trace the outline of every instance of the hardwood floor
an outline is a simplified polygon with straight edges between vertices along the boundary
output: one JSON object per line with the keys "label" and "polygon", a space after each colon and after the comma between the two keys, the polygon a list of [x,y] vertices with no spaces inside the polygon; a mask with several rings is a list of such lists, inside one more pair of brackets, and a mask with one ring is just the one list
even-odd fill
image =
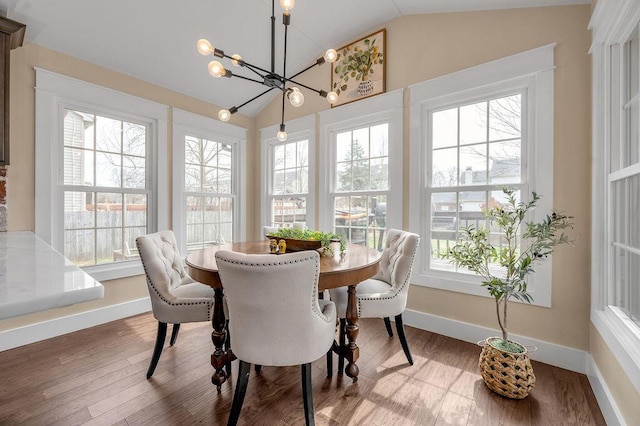
{"label": "hardwood floor", "polygon": [[[152,353],[157,323],[150,314],[144,314],[0,353],[0,425],[157,425],[226,424],[233,396],[235,377],[224,384],[219,395],[210,381],[212,370],[209,360],[212,349],[209,323],[183,324],[176,345],[168,348],[168,340],[152,380],[146,380],[145,375]],[[355,384],[344,375],[327,378],[324,358],[314,363],[312,373],[316,425],[563,425],[605,425],[586,376],[540,363],[534,363],[537,385],[528,398],[519,401],[503,398],[488,390],[480,377],[477,365],[480,349],[475,345],[409,327],[405,327],[415,363],[409,367],[397,337],[389,340],[382,320],[362,320],[358,342],[360,346],[359,381]],[[264,367],[259,375],[252,371],[240,420],[242,425],[304,425],[299,367]],[[232,366],[237,374],[237,360]]]}

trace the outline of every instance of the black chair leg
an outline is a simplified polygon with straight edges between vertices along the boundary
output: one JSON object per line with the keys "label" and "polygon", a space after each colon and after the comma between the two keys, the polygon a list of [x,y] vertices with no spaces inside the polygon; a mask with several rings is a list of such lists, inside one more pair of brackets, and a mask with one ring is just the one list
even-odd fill
{"label": "black chair leg", "polygon": [[326,357],[327,373],[327,377],[332,377],[333,363],[333,349],[331,348],[327,351]]}
{"label": "black chair leg", "polygon": [[255,372],[259,374],[261,371],[262,366],[257,364],[253,366],[255,367],[254,368]]}
{"label": "black chair leg", "polygon": [[148,379],[152,376],[154,372],[163,349],[164,344],[166,336],[167,324],[162,322],[158,322],[158,326],[157,335],[155,346],[150,365],[148,369],[146,377]]}
{"label": "black chair leg", "polygon": [[301,365],[303,396],[303,400],[305,416],[305,421],[307,426],[311,426],[315,425],[314,417],[314,413],[312,393],[311,372],[311,362],[306,364]]}
{"label": "black chair leg", "polygon": [[227,425],[230,426],[234,426],[237,424],[242,407],[246,392],[250,371],[251,364],[240,360],[239,365],[238,380],[236,386],[234,397],[229,417]]}
{"label": "black chair leg", "polygon": [[398,314],[400,315],[395,316],[396,330],[404,352],[410,365],[413,365],[413,361],[404,331],[403,323],[402,318],[402,314]]}
{"label": "black chair leg", "polygon": [[[224,350],[227,351],[230,349],[231,345],[231,340],[230,333],[228,325],[228,321],[226,321],[225,325],[226,335],[226,339],[224,343]],[[225,368],[226,372],[228,376],[231,376],[232,372],[232,368],[231,361],[230,361],[226,363]]]}
{"label": "black chair leg", "polygon": [[178,324],[173,324],[171,337],[170,342],[170,346],[173,346],[175,343],[177,339],[180,327],[180,326],[179,322]]}
{"label": "black chair leg", "polygon": [[384,321],[387,332],[389,336],[389,337],[393,337],[393,333],[389,317],[384,317]]}
{"label": "black chair leg", "polygon": [[346,330],[346,319],[340,318],[339,343],[341,350],[338,356],[338,373],[341,374],[344,372],[344,356],[342,350],[344,348],[346,340],[345,334]]}

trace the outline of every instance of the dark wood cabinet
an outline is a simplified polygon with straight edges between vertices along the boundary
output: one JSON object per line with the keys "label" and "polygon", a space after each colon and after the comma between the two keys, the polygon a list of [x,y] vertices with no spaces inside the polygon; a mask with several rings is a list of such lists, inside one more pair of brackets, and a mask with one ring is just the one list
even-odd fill
{"label": "dark wood cabinet", "polygon": [[4,17],[0,16],[0,166],[9,165],[9,125],[10,103],[9,93],[10,91],[10,50],[22,46],[26,26],[22,24]]}

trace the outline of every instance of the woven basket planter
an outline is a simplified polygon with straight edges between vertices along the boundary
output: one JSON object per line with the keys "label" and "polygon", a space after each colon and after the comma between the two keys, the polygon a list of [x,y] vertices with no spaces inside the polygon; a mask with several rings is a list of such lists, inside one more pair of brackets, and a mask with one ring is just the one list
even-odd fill
{"label": "woven basket planter", "polygon": [[503,396],[514,399],[522,399],[528,396],[531,390],[534,388],[536,380],[527,350],[523,346],[524,352],[520,353],[515,353],[501,350],[491,346],[490,342],[498,337],[487,338],[484,343],[482,351],[480,355],[479,364],[481,374],[487,386],[493,391]]}

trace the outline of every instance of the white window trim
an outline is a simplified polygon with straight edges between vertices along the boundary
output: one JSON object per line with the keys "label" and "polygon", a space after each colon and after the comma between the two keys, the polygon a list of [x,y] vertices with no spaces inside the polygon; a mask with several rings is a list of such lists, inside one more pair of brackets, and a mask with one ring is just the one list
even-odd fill
{"label": "white window trim", "polygon": [[[316,210],[315,206],[316,192],[316,146],[315,115],[310,115],[286,122],[287,137],[287,142],[301,140],[308,140],[308,191],[306,209],[307,209],[306,220],[306,226],[311,229],[315,229],[316,223]],[[279,129],[279,124],[260,129],[261,151],[262,166],[261,175],[261,216],[260,233],[265,225],[270,225],[270,207],[267,202],[267,198],[270,194],[272,186],[272,182],[270,150],[274,144],[279,144],[275,136]]]}
{"label": "white window trim", "polygon": [[591,321],[619,363],[636,390],[640,393],[640,338],[634,331],[635,324],[629,324],[629,320],[622,315],[614,308],[607,306],[608,293],[608,259],[607,255],[608,233],[611,219],[607,214],[608,199],[608,166],[610,162],[608,147],[612,133],[622,134],[621,122],[618,118],[617,107],[608,101],[616,96],[611,87],[621,88],[622,84],[619,77],[612,72],[612,58],[609,50],[610,46],[624,43],[630,36],[640,21],[640,4],[633,0],[620,0],[616,1],[601,1],[596,4],[589,27],[593,32],[593,41],[590,51],[592,55],[592,99],[592,156],[593,160],[592,180],[591,289]]}
{"label": "white window trim", "polygon": [[[151,158],[152,177],[151,182],[153,198],[150,211],[155,213],[148,218],[149,232],[168,228],[168,187],[166,162],[158,161],[159,156],[167,155],[167,106],[111,89],[62,75],[36,67],[35,154],[35,231],[37,235],[57,250],[62,252],[64,220],[62,214],[62,186],[64,170],[59,165],[63,148],[60,142],[62,129],[59,121],[59,111],[62,106],[80,109],[85,108],[120,115],[127,115],[152,124],[148,154]],[[84,267],[83,270],[99,281],[144,274],[140,259],[109,264]]]}
{"label": "white window trim", "polygon": [[246,218],[247,214],[246,207],[246,147],[247,129],[200,115],[174,108],[173,114],[173,228],[179,249],[184,256],[187,252],[186,241],[186,228],[184,184],[185,167],[184,162],[184,140],[186,135],[227,143],[234,145],[236,154],[233,159],[233,174],[232,179],[237,196],[234,206],[234,222],[233,233],[235,241],[244,241],[246,237]]}
{"label": "white window trim", "polygon": [[[458,103],[484,96],[525,87],[529,87],[525,109],[528,123],[534,123],[525,129],[528,142],[525,155],[526,163],[525,170],[529,191],[535,191],[543,195],[530,220],[541,220],[543,215],[551,210],[553,203],[553,167],[543,173],[536,173],[536,165],[553,165],[553,60],[555,43],[540,47],[410,86],[410,194],[409,228],[425,238],[425,243],[420,246],[420,256],[413,270],[412,284],[488,297],[487,291],[480,286],[480,278],[472,275],[443,271],[430,270],[426,264],[429,247],[427,221],[423,220],[426,214],[423,190],[430,170],[425,170],[427,151],[428,125],[424,119],[432,108],[448,103]],[[551,307],[552,273],[552,261],[548,260],[537,265],[535,274],[529,278],[529,287],[534,299],[534,305]]]}
{"label": "white window trim", "polygon": [[[335,153],[332,149],[334,134],[345,130],[380,122],[389,122],[389,153],[388,157],[389,189],[387,204],[387,210],[386,229],[394,228],[402,229],[403,213],[403,112],[404,90],[399,89],[381,95],[318,113],[320,130],[319,170],[324,171],[319,178],[318,206],[326,206],[335,190],[333,186],[336,169]],[[333,212],[325,208],[319,208],[319,229],[326,230],[333,229],[334,223]]]}

